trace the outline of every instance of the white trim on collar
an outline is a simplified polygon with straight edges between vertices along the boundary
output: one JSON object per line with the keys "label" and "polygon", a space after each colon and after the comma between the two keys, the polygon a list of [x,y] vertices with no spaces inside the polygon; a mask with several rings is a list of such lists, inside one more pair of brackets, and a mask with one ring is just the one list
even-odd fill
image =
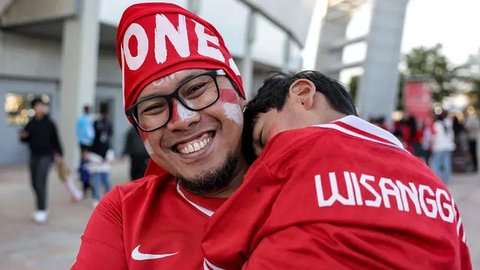
{"label": "white trim on collar", "polygon": [[[382,144],[396,147],[406,151],[402,144],[394,135],[389,132],[374,125],[358,117],[351,115],[349,115],[333,122],[327,124],[317,125],[315,126],[319,127],[328,128],[334,129],[349,135],[370,141]],[[335,124],[335,122],[341,122],[356,129],[364,131],[364,132],[383,139],[390,143],[383,142],[376,139],[365,136],[354,131]]]}
{"label": "white trim on collar", "polygon": [[210,262],[205,258],[204,259],[204,265],[203,263],[204,270],[227,270],[223,268],[221,268],[216,266]]}
{"label": "white trim on collar", "polygon": [[189,203],[200,211],[206,215],[210,217],[214,214],[214,211],[212,211],[195,203],[187,198],[183,192],[182,192],[178,183],[177,184],[177,188],[176,186],[177,191],[181,196],[182,197]]}

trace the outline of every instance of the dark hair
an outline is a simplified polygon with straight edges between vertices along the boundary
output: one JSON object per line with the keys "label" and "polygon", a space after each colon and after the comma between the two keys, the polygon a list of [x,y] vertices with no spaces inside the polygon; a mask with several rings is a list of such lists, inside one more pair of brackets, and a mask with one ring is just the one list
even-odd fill
{"label": "dark hair", "polygon": [[109,112],[109,104],[107,103],[101,103],[99,107],[99,110],[100,114],[105,115],[107,115]]}
{"label": "dark hair", "polygon": [[244,113],[243,148],[246,158],[250,163],[254,161],[256,157],[252,146],[253,138],[253,130],[258,114],[267,112],[273,109],[282,110],[288,97],[289,88],[297,79],[306,79],[314,83],[316,90],[324,95],[334,110],[349,115],[358,115],[350,95],[342,85],[337,81],[328,77],[317,71],[311,70],[306,70],[295,74],[288,74],[279,72],[266,79],[263,84],[259,89],[257,94],[248,104]]}
{"label": "dark hair", "polygon": [[41,98],[37,97],[38,98],[34,98],[31,102],[31,108],[34,108],[38,103],[45,104],[45,103]]}

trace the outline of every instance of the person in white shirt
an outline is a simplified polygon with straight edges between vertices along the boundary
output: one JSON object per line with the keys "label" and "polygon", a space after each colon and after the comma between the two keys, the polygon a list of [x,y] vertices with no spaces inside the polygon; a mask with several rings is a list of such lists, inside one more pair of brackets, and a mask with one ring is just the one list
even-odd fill
{"label": "person in white shirt", "polygon": [[454,134],[452,121],[447,116],[447,112],[444,111],[439,115],[436,116],[436,120],[433,124],[432,137],[432,154],[430,160],[430,166],[437,176],[442,179],[445,184],[449,183],[452,172],[452,163],[451,159],[452,153],[455,149]]}

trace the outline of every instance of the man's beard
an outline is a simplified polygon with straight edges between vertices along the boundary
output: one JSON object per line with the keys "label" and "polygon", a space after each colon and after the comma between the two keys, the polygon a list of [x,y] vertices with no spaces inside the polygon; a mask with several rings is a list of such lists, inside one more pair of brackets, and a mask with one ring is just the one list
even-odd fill
{"label": "man's beard", "polygon": [[224,164],[220,167],[215,170],[208,170],[203,172],[199,177],[191,179],[186,179],[180,175],[177,177],[180,185],[191,193],[198,194],[202,195],[221,190],[227,187],[233,180],[237,162],[238,162],[238,156],[234,153],[230,153],[227,158]]}

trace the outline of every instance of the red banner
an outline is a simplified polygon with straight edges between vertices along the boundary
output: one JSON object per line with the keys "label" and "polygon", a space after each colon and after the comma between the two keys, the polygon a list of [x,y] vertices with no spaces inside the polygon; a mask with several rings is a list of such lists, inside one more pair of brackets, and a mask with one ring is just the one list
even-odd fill
{"label": "red banner", "polygon": [[423,123],[428,122],[432,120],[432,109],[431,89],[429,81],[422,81],[416,80],[408,81],[408,79],[405,83],[404,96],[404,105],[405,111],[412,115],[417,119],[417,123]]}

